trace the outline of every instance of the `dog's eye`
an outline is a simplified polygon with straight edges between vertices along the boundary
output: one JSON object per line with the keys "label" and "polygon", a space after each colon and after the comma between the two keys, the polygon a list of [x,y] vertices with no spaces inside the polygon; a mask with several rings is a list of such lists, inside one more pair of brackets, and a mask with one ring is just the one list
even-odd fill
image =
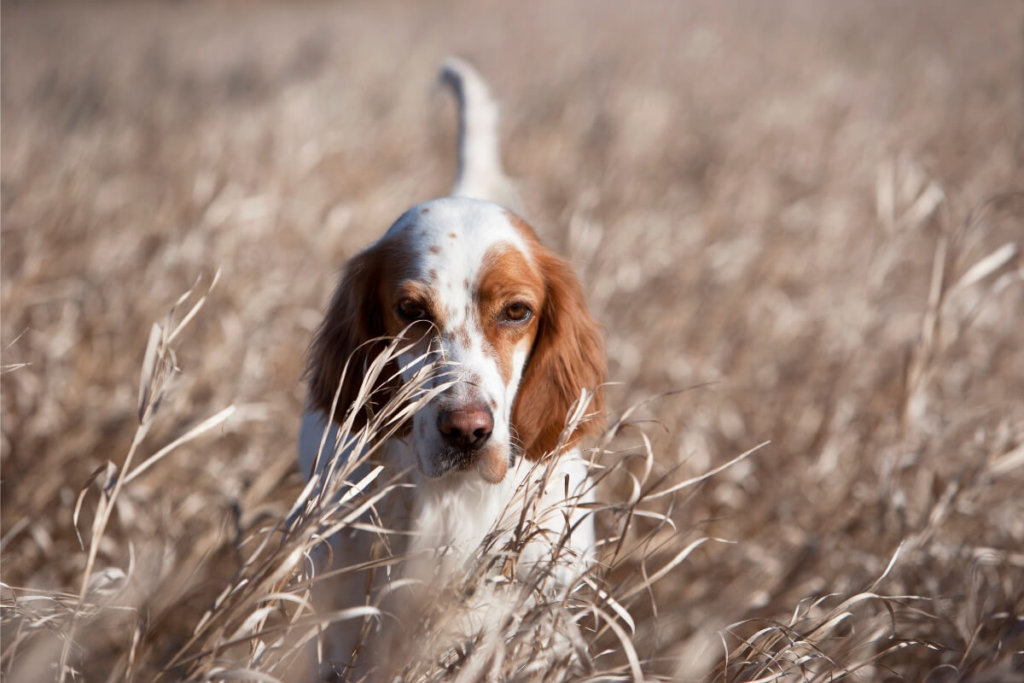
{"label": "dog's eye", "polygon": [[532,311],[527,304],[520,302],[515,302],[506,306],[502,314],[502,319],[505,321],[518,323],[527,321],[532,315]]}
{"label": "dog's eye", "polygon": [[407,298],[399,301],[396,307],[396,312],[400,318],[410,322],[427,318],[427,312],[424,306],[416,300]]}

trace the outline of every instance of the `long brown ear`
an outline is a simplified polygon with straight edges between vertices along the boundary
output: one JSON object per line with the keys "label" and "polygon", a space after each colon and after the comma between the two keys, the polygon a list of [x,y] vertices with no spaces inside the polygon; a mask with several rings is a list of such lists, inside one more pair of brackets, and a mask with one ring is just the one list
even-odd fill
{"label": "long brown ear", "polygon": [[[599,327],[587,311],[579,282],[568,263],[538,245],[535,253],[545,278],[546,298],[540,317],[538,333],[518,391],[512,421],[529,459],[536,460],[555,448],[572,404],[580,397],[582,389],[596,390],[596,394],[589,407],[589,412],[601,413],[603,406],[603,392],[600,386],[604,381],[606,368],[602,334]],[[572,441],[602,428],[601,419],[591,419],[581,424],[571,436]]]}
{"label": "long brown ear", "polygon": [[[357,397],[367,367],[388,343],[381,339],[386,333],[381,306],[379,287],[382,275],[382,260],[378,249],[371,248],[354,257],[348,264],[310,349],[307,364],[311,405],[329,416],[337,394],[338,398],[333,415],[334,422],[342,423]],[[370,399],[354,416],[354,429],[360,429],[371,415],[388,401],[393,389],[382,382],[374,391]],[[392,378],[397,370],[389,364],[382,374],[382,378]]]}

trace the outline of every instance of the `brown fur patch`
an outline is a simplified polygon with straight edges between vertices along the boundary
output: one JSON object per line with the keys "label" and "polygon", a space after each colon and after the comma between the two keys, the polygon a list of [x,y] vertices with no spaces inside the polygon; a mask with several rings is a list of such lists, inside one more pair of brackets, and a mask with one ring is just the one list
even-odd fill
{"label": "brown fur patch", "polygon": [[[601,330],[586,308],[582,288],[568,263],[541,245],[532,228],[521,218],[509,211],[506,216],[530,247],[533,258],[543,277],[544,299],[535,340],[517,395],[512,417],[513,425],[522,440],[527,458],[535,461],[556,447],[569,410],[584,389],[597,391],[589,411],[600,415],[603,409],[603,392],[600,387],[605,377],[605,356]],[[570,443],[601,428],[603,420],[593,419],[581,425],[570,437]]]}
{"label": "brown fur patch", "polygon": [[[386,345],[385,341],[365,342],[389,334],[388,321],[393,318],[392,303],[384,291],[384,283],[397,281],[411,272],[414,256],[405,249],[402,239],[381,242],[355,256],[349,261],[310,349],[307,368],[312,406],[332,416],[336,422],[343,422],[356,398],[368,367]],[[395,387],[387,378],[392,377],[397,370],[393,363],[382,372],[380,381],[366,405],[360,406],[353,418],[354,429],[358,429],[390,398]],[[332,414],[336,394],[337,402]]]}
{"label": "brown fur patch", "polygon": [[[311,404],[329,415],[336,392],[339,397],[333,415],[335,422],[343,422],[357,396],[367,368],[387,344],[387,338],[402,335],[415,345],[444,325],[443,312],[429,283],[419,282],[413,277],[417,257],[402,237],[383,240],[350,260],[311,347],[307,368],[309,378]],[[354,415],[354,428],[358,429],[391,398],[398,380],[386,381],[396,375],[398,368],[394,362],[385,368],[369,402]],[[423,304],[429,319],[410,324],[396,313],[397,303],[405,297]]]}
{"label": "brown fur patch", "polygon": [[478,459],[476,465],[478,471],[483,479],[488,482],[494,484],[500,483],[506,475],[509,464],[508,458],[492,452],[489,450],[482,453]]}
{"label": "brown fur patch", "polygon": [[516,231],[533,250],[536,247],[542,247],[534,229],[522,218],[510,210],[506,210],[505,215]]}
{"label": "brown fur patch", "polygon": [[[497,357],[499,370],[506,384],[510,382],[513,374],[513,359],[516,348],[524,338],[532,345],[544,299],[544,284],[542,276],[529,262],[525,255],[517,248],[502,245],[490,249],[485,256],[474,292],[476,311],[486,341]],[[522,323],[503,321],[501,316],[507,306],[516,302],[526,303],[535,314]]]}
{"label": "brown fur patch", "polygon": [[469,332],[465,326],[461,326],[452,331],[452,338],[463,348],[468,348],[471,344],[471,340]]}

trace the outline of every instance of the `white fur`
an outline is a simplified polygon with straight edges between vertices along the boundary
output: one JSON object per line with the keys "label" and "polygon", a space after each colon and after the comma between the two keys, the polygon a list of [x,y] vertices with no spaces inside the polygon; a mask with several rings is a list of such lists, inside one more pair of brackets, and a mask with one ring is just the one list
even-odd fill
{"label": "white fur", "polygon": [[[380,459],[391,472],[410,471],[411,486],[394,494],[402,500],[396,518],[384,520],[385,525],[411,531],[407,549],[415,559],[403,566],[403,576],[433,582],[474,557],[489,536],[498,550],[512,540],[524,505],[529,505],[527,519],[531,540],[519,551],[516,573],[522,577],[549,561],[553,550],[572,527],[554,583],[555,590],[565,589],[590,563],[595,541],[593,524],[588,511],[580,506],[593,501],[586,465],[576,448],[537,464],[518,456],[500,483],[488,483],[476,468],[440,472],[435,458],[443,443],[437,428],[438,411],[477,401],[493,407],[493,430],[485,448],[507,459],[512,453],[511,414],[530,351],[527,339],[514,349],[512,376],[506,383],[477,317],[472,284],[477,283],[485,255],[496,247],[519,250],[531,264],[531,249],[500,205],[517,207],[518,199],[500,164],[497,125],[498,110],[485,83],[467,63],[449,59],[442,74],[458,96],[460,107],[459,174],[451,197],[426,202],[407,211],[381,239],[403,239],[416,255],[414,279],[429,283],[441,304],[445,329],[465,329],[469,335],[428,335],[429,348],[415,348],[398,358],[407,382],[418,368],[416,357],[429,350],[431,362],[440,359],[456,383],[413,416],[410,433],[387,442]],[[339,431],[318,411],[308,410],[303,417],[299,440],[299,464],[304,476],[320,479],[329,471],[327,457],[317,457],[323,443],[325,453],[332,453]],[[323,610],[359,606],[365,598],[365,578],[352,574],[339,576],[316,594]],[[335,556],[345,556],[340,564],[354,564],[369,557],[372,533],[348,531],[346,537],[331,539]],[[347,662],[358,628],[347,622],[329,636],[327,659]],[[499,621],[494,599],[477,595],[474,616],[464,627],[469,630],[492,629]],[[370,470],[365,463],[348,479],[359,480]],[[351,446],[336,457],[353,458]]]}
{"label": "white fur", "polygon": [[456,98],[459,109],[458,167],[456,180],[450,194],[456,196],[485,199],[510,208],[522,213],[521,201],[514,185],[505,173],[501,162],[499,132],[499,109],[490,92],[488,85],[475,69],[463,60],[451,56],[444,63],[441,75],[443,82],[450,86]]}

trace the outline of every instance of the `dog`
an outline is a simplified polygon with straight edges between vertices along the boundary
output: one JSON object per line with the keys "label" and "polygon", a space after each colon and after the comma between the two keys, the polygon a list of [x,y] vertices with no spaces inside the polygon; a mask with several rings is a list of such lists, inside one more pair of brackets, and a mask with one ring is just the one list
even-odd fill
{"label": "dog", "polygon": [[[373,460],[389,473],[408,471],[409,488],[400,489],[399,503],[378,514],[381,526],[408,533],[407,556],[432,558],[404,571],[428,585],[477,555],[485,540],[498,547],[526,524],[531,531],[517,554],[519,576],[541,565],[554,548],[575,558],[553,581],[564,589],[591,561],[595,540],[591,511],[592,487],[579,441],[600,430],[605,361],[601,329],[587,310],[580,282],[567,262],[543,246],[520,209],[519,197],[501,165],[497,106],[486,83],[468,63],[451,57],[442,68],[442,81],[453,90],[459,107],[458,172],[451,194],[408,209],[379,240],[349,260],[310,348],[308,360],[309,399],[300,434],[299,461],[303,474],[320,485],[345,462],[364,457],[368,446],[354,437],[400,397],[402,387],[418,382],[425,403],[374,452]],[[371,533],[348,530],[346,537],[332,539],[334,562],[357,563],[382,554]],[[367,579],[349,576],[345,581],[324,582],[315,597],[338,608],[368,602]],[[334,671],[350,672],[356,646],[352,626],[326,636]],[[348,474],[352,480],[366,480],[368,463]],[[374,361],[390,348],[394,352],[383,365]],[[467,629],[481,628],[481,619],[472,620]]]}

